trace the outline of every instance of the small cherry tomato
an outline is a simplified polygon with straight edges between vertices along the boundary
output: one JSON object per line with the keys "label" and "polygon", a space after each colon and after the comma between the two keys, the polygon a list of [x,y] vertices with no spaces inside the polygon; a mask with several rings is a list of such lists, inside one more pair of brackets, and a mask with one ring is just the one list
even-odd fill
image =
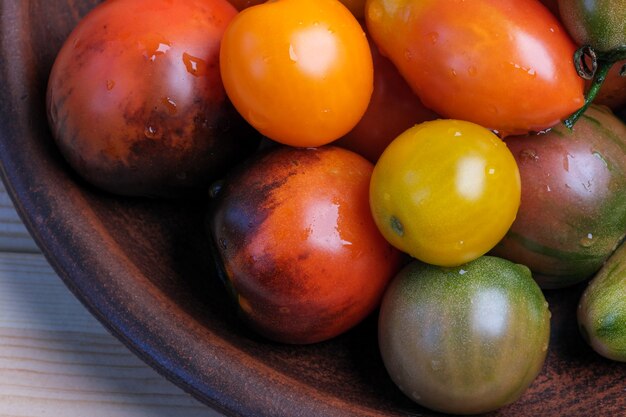
{"label": "small cherry tomato", "polygon": [[453,0],[369,0],[366,4],[366,21],[370,34],[383,53],[391,59],[425,105],[444,117],[471,121],[498,131],[503,136],[543,130],[558,123],[583,104],[583,80],[578,76],[573,63],[573,55],[576,47],[556,17],[537,0],[491,0],[475,1]]}
{"label": "small cherry tomato", "polygon": [[374,223],[369,209],[368,192],[373,164],[353,152],[333,146],[318,148],[297,148],[278,146],[255,157],[227,176],[215,200],[209,224],[212,236],[226,275],[226,283],[234,297],[241,315],[254,329],[270,339],[288,343],[312,343],[332,338],[357,324],[377,306],[388,281],[399,270],[401,255],[382,236]]}
{"label": "small cherry tomato", "polygon": [[520,177],[516,162],[503,141],[487,129],[469,122],[453,120],[437,120],[423,123],[407,130],[392,142],[383,153],[375,166],[370,187],[370,204],[376,223],[384,236],[396,247],[422,261],[441,266],[453,266],[468,262],[486,253],[504,236],[514,220],[520,203]]}
{"label": "small cherry tomato", "polygon": [[223,80],[227,93],[240,114],[258,130],[269,138],[288,145],[304,147],[320,146],[338,138],[354,127],[366,110],[373,88],[373,73],[371,53],[364,31],[349,10],[336,0],[277,0],[247,8],[234,19],[227,29],[222,42],[220,60]]}
{"label": "small cherry tomato", "polygon": [[528,267],[497,258],[485,256],[456,268],[442,268],[414,261],[401,271],[391,282],[384,296],[379,315],[379,344],[382,358],[391,378],[409,398],[429,408],[442,412],[458,414],[476,414],[491,411],[517,400],[540,372],[548,350],[550,331],[550,310],[541,290],[533,280]]}

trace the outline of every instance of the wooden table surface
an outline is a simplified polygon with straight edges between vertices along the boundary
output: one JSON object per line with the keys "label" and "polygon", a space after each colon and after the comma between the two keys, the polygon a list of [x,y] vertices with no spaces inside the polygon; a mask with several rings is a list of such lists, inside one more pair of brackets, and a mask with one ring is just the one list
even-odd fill
{"label": "wooden table surface", "polygon": [[101,326],[73,296],[49,265],[19,219],[4,188],[0,182],[0,416],[36,416],[69,417],[197,416],[218,417],[222,415],[194,399],[146,365]]}

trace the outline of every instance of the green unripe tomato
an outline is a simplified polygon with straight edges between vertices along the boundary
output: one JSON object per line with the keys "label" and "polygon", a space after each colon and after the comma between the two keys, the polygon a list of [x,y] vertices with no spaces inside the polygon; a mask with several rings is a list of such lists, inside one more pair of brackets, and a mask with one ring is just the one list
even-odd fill
{"label": "green unripe tomato", "polygon": [[574,40],[580,45],[588,45],[599,51],[608,51],[626,44],[626,0],[559,0],[558,3],[561,20]]}
{"label": "green unripe tomato", "polygon": [[581,298],[578,310],[578,320],[580,331],[585,339],[597,353],[607,358],[618,361],[626,362],[626,245],[622,244],[608,260],[599,272],[592,280]]}
{"label": "green unripe tomato", "polygon": [[379,319],[378,335],[381,354],[390,377],[406,395],[421,405],[437,411],[459,414],[473,414],[491,411],[517,400],[541,371],[548,347],[550,324],[550,314],[546,300],[527,267],[500,258],[484,256],[474,261],[455,268],[443,268],[415,261],[404,268],[392,281],[383,298]]}

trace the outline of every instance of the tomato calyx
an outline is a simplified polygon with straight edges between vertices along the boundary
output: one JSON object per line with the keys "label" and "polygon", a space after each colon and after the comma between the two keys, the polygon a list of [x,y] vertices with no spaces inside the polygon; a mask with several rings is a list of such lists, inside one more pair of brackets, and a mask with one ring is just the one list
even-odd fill
{"label": "tomato calyx", "polygon": [[[622,45],[609,51],[596,51],[591,45],[583,45],[574,52],[574,65],[579,76],[587,80],[592,80],[591,84],[586,94],[584,105],[571,115],[563,122],[566,127],[571,130],[577,121],[587,109],[594,100],[605,80],[609,71],[616,62],[626,59],[626,45]],[[620,69],[620,76],[626,76],[626,64]]]}

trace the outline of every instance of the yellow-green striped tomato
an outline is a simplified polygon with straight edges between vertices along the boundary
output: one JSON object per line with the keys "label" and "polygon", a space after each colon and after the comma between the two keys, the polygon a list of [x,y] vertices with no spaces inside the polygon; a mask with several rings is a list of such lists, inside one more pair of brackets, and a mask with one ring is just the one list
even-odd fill
{"label": "yellow-green striped tomato", "polygon": [[376,163],[370,183],[370,206],[376,223],[383,236],[395,247],[424,262],[444,266],[460,265],[477,258],[492,249],[505,234],[513,222],[520,204],[521,185],[517,163],[505,143],[489,130],[476,124],[459,120],[436,120],[422,123],[407,130],[391,142]]}
{"label": "yellow-green striped tomato", "polygon": [[406,266],[392,281],[383,298],[379,319],[378,335],[381,354],[390,377],[405,394],[419,404],[437,411],[458,414],[472,414],[492,411],[518,399],[540,372],[548,350],[550,323],[550,314],[546,300],[527,267],[499,258],[485,256],[459,267],[443,268],[415,261]]}
{"label": "yellow-green striped tomato", "polygon": [[578,311],[578,320],[580,331],[585,339],[597,353],[607,358],[618,361],[626,362],[626,244],[622,244],[607,261],[590,283],[580,300]]}

